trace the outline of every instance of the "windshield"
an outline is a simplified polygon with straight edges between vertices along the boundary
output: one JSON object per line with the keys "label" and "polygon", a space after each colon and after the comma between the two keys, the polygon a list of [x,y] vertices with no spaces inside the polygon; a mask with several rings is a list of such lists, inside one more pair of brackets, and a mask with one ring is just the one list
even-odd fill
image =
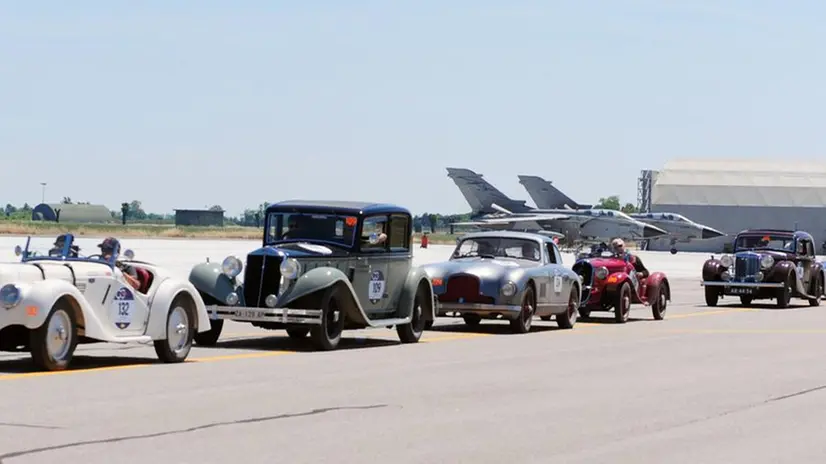
{"label": "windshield", "polygon": [[358,222],[356,216],[349,216],[330,214],[288,213],[270,213],[267,218],[267,225],[266,244],[270,244],[275,242],[289,240],[324,242],[342,246],[351,247],[353,243],[355,229]]}
{"label": "windshield", "polygon": [[735,250],[752,249],[769,249],[793,252],[795,247],[794,238],[787,234],[778,235],[768,234],[756,234],[752,235],[741,235],[736,239]]}
{"label": "windshield", "polygon": [[486,257],[490,258],[499,257],[526,259],[532,261],[540,261],[541,255],[539,244],[535,241],[524,239],[489,237],[479,237],[462,240],[455,249],[451,259],[471,257]]}
{"label": "windshield", "polygon": [[[101,250],[93,246],[83,250],[78,244],[75,238],[70,235],[62,235],[55,237],[30,237],[25,241],[17,246],[14,252],[24,260],[35,258],[55,258],[59,259],[74,258],[86,258],[92,256],[96,259],[100,259]],[[111,259],[111,254],[105,258]]]}

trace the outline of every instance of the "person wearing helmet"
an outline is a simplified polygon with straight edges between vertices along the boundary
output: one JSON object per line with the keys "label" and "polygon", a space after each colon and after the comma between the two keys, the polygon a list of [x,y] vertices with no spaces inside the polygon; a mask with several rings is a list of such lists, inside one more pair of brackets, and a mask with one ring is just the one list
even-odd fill
{"label": "person wearing helmet", "polygon": [[[121,270],[126,281],[136,290],[140,289],[141,284],[137,272],[133,266],[122,262],[116,262],[116,266]],[[120,249],[120,243],[115,237],[108,237],[99,244],[97,245],[101,250],[101,260],[109,261],[114,253],[115,249]]]}
{"label": "person wearing helmet", "polygon": [[611,244],[613,250],[617,255],[623,259],[627,257],[628,261],[632,263],[639,277],[644,278],[648,277],[649,272],[639,257],[627,251],[625,247],[624,242],[621,238],[615,238]]}

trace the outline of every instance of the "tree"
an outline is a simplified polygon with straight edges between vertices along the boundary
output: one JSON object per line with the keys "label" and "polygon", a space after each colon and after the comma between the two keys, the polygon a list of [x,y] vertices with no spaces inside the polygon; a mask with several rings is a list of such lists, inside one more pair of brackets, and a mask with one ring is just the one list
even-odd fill
{"label": "tree", "polygon": [[621,209],[621,211],[627,214],[634,213],[638,212],[637,208],[634,204],[630,203],[626,203]]}
{"label": "tree", "polygon": [[619,196],[613,195],[606,198],[600,198],[596,208],[612,210],[620,210],[620,205],[621,207]]}

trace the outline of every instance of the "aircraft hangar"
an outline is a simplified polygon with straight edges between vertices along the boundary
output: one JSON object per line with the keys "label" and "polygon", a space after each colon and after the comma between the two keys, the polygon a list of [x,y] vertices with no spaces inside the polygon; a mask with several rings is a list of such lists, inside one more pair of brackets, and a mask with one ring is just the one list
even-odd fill
{"label": "aircraft hangar", "polygon": [[[680,251],[722,252],[726,245],[731,244],[737,232],[747,228],[802,229],[812,234],[821,253],[826,254],[821,247],[826,241],[826,165],[813,161],[784,160],[776,161],[740,159],[679,159],[668,162],[661,171],[644,171],[639,180],[639,203],[642,211],[678,213],[694,221],[717,229],[730,235],[718,238],[676,244]],[[660,239],[649,242],[648,249],[665,251],[671,248],[669,241]]]}

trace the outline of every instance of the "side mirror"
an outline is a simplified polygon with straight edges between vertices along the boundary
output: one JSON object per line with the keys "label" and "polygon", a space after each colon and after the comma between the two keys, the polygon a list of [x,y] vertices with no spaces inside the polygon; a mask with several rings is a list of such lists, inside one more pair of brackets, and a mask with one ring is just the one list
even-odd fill
{"label": "side mirror", "polygon": [[378,244],[379,240],[379,235],[374,232],[369,235],[368,242],[371,246],[372,245]]}
{"label": "side mirror", "polygon": [[21,256],[23,252],[23,251],[20,245],[16,245],[14,249],[14,252],[16,256]]}
{"label": "side mirror", "polygon": [[126,249],[128,250],[124,251],[123,255],[126,259],[130,260],[134,259],[134,255],[135,257],[133,250],[129,249]]}

